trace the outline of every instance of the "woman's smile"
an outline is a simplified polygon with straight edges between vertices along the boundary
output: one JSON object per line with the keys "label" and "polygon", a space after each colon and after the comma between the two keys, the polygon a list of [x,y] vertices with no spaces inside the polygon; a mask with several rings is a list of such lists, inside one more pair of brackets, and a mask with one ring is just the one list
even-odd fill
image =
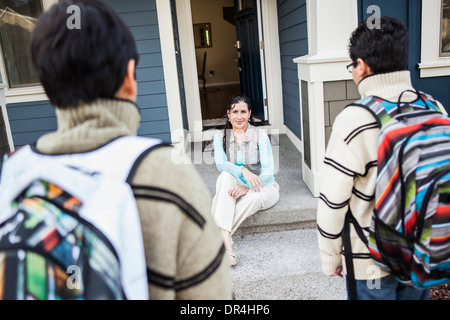
{"label": "woman's smile", "polygon": [[230,121],[234,129],[246,129],[249,120],[251,115],[251,111],[249,109],[247,104],[243,102],[239,102],[241,103],[234,104],[231,109],[232,110],[227,111]]}

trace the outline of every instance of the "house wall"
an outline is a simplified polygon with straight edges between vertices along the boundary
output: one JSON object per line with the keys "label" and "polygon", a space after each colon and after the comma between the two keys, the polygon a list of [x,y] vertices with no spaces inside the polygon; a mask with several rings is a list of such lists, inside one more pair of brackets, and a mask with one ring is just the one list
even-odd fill
{"label": "house wall", "polygon": [[[340,81],[328,81],[323,83],[324,113],[325,139],[325,147],[327,147],[334,122],[338,114],[348,105],[356,100],[361,99],[355,83],[351,80],[342,80]],[[302,121],[304,134],[303,141],[304,145],[303,149],[304,155],[304,163],[311,169],[311,148],[310,125],[309,109],[308,86],[306,81],[301,81],[302,98]]]}
{"label": "house wall", "polygon": [[284,117],[285,125],[300,139],[302,139],[302,125],[301,120],[299,84],[297,64],[293,62],[293,58],[308,54],[308,40],[307,25],[306,0],[277,0],[278,9],[279,27],[280,50],[282,74]]}
{"label": "house wall", "polygon": [[160,37],[155,0],[130,0],[126,1],[120,0],[106,0],[121,17],[129,27],[135,39],[140,59],[137,69],[138,93],[137,103],[141,111],[141,125],[137,135],[158,138],[170,142],[171,138],[165,86],[160,41]]}
{"label": "house wall", "polygon": [[376,5],[380,7],[382,16],[392,16],[398,18],[408,27],[410,36],[409,59],[409,67],[413,84],[416,89],[426,92],[442,103],[446,108],[450,112],[450,76],[423,78],[420,77],[420,71],[417,65],[421,62],[422,38],[422,0],[358,0],[359,19],[362,20],[366,19],[371,15],[366,12],[369,5]]}
{"label": "house wall", "polygon": [[[135,38],[140,58],[136,71],[138,83],[138,97],[137,102],[141,112],[141,125],[137,135],[159,138],[170,143],[171,138],[163,70],[158,23],[155,0],[130,0],[126,1],[116,0],[106,0],[110,4],[128,25]],[[55,112],[49,100],[18,103],[10,103],[6,106],[15,148],[34,142],[42,135],[56,129],[56,117]]]}
{"label": "house wall", "polygon": [[20,103],[13,103],[6,106],[15,149],[26,144],[33,143],[42,135],[57,129],[57,123],[55,110],[47,99],[46,101],[39,101]]}
{"label": "house wall", "polygon": [[324,82],[323,88],[324,92],[324,104],[325,126],[325,136],[326,146],[327,146],[331,134],[332,128],[336,118],[341,111],[343,111],[346,106],[361,98],[356,85],[353,80],[343,80],[341,81],[332,81]]}
{"label": "house wall", "polygon": [[326,147],[326,131],[332,123],[334,115],[340,111],[345,100],[350,100],[346,90],[352,79],[345,66],[351,61],[348,55],[348,38],[358,23],[357,0],[323,0],[319,1],[313,0],[306,0],[308,44],[308,54],[295,58],[294,62],[298,65],[298,77],[301,82],[300,91],[303,120],[301,148],[302,158],[302,178],[314,197],[318,197],[320,193],[321,174]]}

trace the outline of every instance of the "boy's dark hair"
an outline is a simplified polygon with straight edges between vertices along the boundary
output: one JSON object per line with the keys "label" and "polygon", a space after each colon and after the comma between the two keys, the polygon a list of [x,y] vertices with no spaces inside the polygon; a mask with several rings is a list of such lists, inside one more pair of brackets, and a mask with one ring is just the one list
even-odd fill
{"label": "boy's dark hair", "polygon": [[[100,98],[112,98],[122,84],[125,77],[129,60],[134,59],[137,65],[139,57],[134,39],[129,29],[108,4],[101,0],[63,0],[49,9],[39,20],[32,33],[31,44],[32,58],[43,86],[52,104],[60,108],[76,107],[80,102],[88,103]],[[77,5],[80,10],[80,29],[70,29],[67,24],[67,20],[71,17],[73,11],[66,9],[72,5]]]}
{"label": "boy's dark hair", "polygon": [[398,19],[390,17],[382,17],[380,23],[380,28],[369,29],[366,21],[360,22],[357,28],[351,35],[349,49],[350,57],[354,62],[360,57],[370,67],[373,73],[381,73],[406,70],[408,67],[409,39],[408,30],[404,24]]}

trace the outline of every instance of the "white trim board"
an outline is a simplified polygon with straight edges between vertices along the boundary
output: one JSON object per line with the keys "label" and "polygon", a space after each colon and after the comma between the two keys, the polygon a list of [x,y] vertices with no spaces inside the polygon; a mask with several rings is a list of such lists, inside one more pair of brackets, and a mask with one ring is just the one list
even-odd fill
{"label": "white trim board", "polygon": [[441,22],[442,0],[422,0],[422,28],[421,61],[419,64],[420,74],[421,78],[446,76],[450,76],[450,57],[440,57],[440,48]]}

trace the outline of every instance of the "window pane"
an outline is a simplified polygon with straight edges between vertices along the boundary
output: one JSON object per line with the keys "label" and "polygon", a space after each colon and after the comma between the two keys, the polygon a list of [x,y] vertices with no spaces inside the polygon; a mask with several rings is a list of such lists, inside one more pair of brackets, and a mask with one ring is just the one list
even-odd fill
{"label": "window pane", "polygon": [[0,0],[0,42],[2,54],[8,80],[9,88],[33,85],[40,83],[31,59],[30,47],[30,36],[37,19],[43,11],[41,1],[37,0]]}
{"label": "window pane", "polygon": [[441,55],[446,56],[450,56],[450,0],[443,0],[442,23],[442,32]]}

